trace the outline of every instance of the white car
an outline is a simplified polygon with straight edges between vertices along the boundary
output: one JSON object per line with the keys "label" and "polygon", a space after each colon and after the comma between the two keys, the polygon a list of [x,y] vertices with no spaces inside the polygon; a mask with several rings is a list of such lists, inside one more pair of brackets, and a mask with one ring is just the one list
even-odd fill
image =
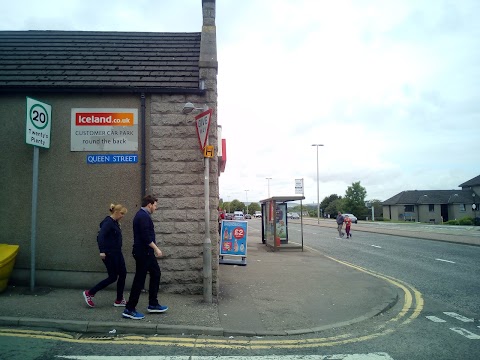
{"label": "white car", "polygon": [[234,211],[233,220],[244,220],[244,215],[242,211]]}
{"label": "white car", "polygon": [[345,216],[348,216],[352,222],[353,223],[357,224],[357,217],[355,215],[347,213],[341,215],[345,218]]}
{"label": "white car", "polygon": [[295,212],[290,214],[290,219],[300,219],[300,217],[298,213]]}
{"label": "white car", "polygon": [[261,218],[262,216],[262,215],[261,211],[255,211],[254,216],[254,218]]}

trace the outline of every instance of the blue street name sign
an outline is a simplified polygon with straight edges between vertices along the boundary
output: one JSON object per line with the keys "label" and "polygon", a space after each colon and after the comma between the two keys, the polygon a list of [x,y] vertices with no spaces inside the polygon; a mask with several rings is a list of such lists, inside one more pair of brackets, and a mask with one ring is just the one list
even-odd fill
{"label": "blue street name sign", "polygon": [[134,163],[138,163],[138,154],[91,154],[86,157],[87,164],[115,164]]}

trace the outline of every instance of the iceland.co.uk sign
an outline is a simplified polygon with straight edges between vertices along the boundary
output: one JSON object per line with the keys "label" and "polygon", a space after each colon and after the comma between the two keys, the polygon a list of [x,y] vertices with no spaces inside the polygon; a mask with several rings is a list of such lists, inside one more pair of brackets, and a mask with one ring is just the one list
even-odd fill
{"label": "iceland.co.uk sign", "polygon": [[109,113],[103,112],[101,113],[76,113],[76,126],[104,126],[106,125],[111,126],[134,126],[134,113]]}

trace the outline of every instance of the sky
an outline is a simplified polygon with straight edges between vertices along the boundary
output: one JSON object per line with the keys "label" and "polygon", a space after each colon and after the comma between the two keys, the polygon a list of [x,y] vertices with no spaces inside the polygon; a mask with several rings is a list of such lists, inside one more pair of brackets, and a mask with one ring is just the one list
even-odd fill
{"label": "sky", "polygon": [[[480,118],[480,2],[476,0],[329,0],[216,0],[216,22],[218,63],[218,121],[227,144],[227,162],[225,172],[220,175],[220,197],[225,201],[239,200],[245,202],[259,201],[268,197],[295,195],[295,179],[303,179],[306,205],[333,194],[343,196],[351,184],[358,181],[367,190],[367,199],[385,200],[404,190],[439,190],[458,189],[458,185],[480,174],[479,158]],[[15,0],[1,5],[0,30],[58,30],[176,32],[200,32],[202,24],[201,0],[67,0]]]}

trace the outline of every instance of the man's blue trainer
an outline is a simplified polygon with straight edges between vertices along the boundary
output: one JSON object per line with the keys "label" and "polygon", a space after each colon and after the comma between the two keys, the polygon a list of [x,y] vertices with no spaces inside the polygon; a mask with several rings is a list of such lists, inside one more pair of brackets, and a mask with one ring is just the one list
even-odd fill
{"label": "man's blue trainer", "polygon": [[125,309],[122,314],[123,317],[126,318],[134,319],[139,320],[144,318],[145,317],[143,314],[136,311],[135,310],[131,311],[127,309]]}
{"label": "man's blue trainer", "polygon": [[149,305],[147,309],[148,312],[151,313],[162,313],[168,310],[168,306],[157,305],[155,306]]}

